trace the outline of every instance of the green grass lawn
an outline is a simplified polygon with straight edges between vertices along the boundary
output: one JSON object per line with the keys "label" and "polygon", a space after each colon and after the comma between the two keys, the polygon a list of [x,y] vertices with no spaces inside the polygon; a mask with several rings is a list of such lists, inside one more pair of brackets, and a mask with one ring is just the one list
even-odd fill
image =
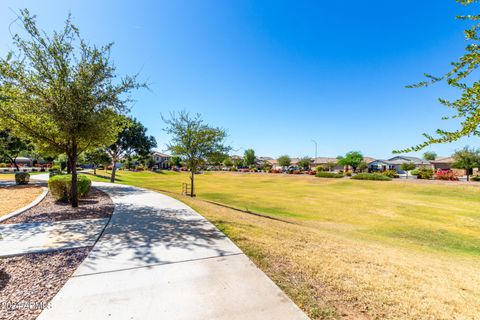
{"label": "green grass lawn", "polygon": [[[314,319],[359,318],[403,319],[460,318],[474,318],[480,314],[480,201],[480,185],[473,184],[400,181],[362,181],[346,179],[325,179],[307,176],[263,174],[207,173],[198,175],[196,181],[196,200],[181,195],[181,183],[189,181],[186,173],[167,172],[163,173],[141,172],[136,173],[120,171],[117,182],[166,192],[196,209],[224,232],[302,308]],[[219,203],[240,209],[274,217],[279,220],[267,219],[216,205],[209,202]],[[98,181],[108,181],[105,172],[99,172],[103,177],[92,177]]]}
{"label": "green grass lawn", "polygon": [[[455,185],[431,185],[401,182],[356,181],[348,179],[321,179],[309,176],[221,173],[207,173],[196,176],[197,198],[229,205],[238,208],[268,215],[311,223],[318,228],[352,237],[376,240],[387,241],[393,245],[403,245],[414,246],[420,249],[428,249],[476,256],[480,256],[480,189],[475,186]],[[181,193],[181,182],[189,182],[187,173],[167,172],[163,173],[141,172],[136,173],[119,171],[118,182],[156,190]],[[101,181],[106,179],[94,178]]]}

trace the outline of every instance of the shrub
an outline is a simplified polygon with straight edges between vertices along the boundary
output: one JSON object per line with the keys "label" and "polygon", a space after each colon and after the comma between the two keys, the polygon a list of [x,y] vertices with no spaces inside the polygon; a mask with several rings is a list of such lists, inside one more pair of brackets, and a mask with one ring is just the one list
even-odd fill
{"label": "shrub", "polygon": [[391,178],[386,176],[382,174],[376,173],[361,173],[352,177],[352,179],[361,180],[373,180],[384,181],[388,181],[392,180]]}
{"label": "shrub", "polygon": [[351,177],[352,176],[352,172],[348,171],[345,173],[346,176]]}
{"label": "shrub", "polygon": [[442,180],[453,181],[457,181],[459,180],[458,177],[453,171],[449,170],[438,170],[435,174],[435,180]]}
{"label": "shrub", "polygon": [[394,170],[387,170],[381,173],[382,174],[390,178],[399,178],[399,177],[398,173]]}
{"label": "shrub", "polygon": [[478,175],[474,176],[472,176],[471,179],[473,181],[478,181],[476,182],[480,181],[480,176]]}
{"label": "shrub", "polygon": [[325,169],[323,166],[320,165],[316,167],[316,171],[318,172],[322,172],[326,170]]}
{"label": "shrub", "polygon": [[424,168],[420,168],[412,171],[411,172],[412,175],[416,175],[418,179],[431,179],[433,176],[433,170],[431,169]]}
{"label": "shrub", "polygon": [[7,165],[6,163],[0,163],[0,168],[4,168],[8,166]]}
{"label": "shrub", "polygon": [[[49,179],[48,184],[50,191],[52,195],[55,199],[65,201],[71,199],[71,183],[72,175],[55,175]],[[79,196],[83,197],[87,195],[91,187],[91,183],[90,179],[83,175],[78,175],[77,180],[78,192]]]}
{"label": "shrub", "polygon": [[293,174],[301,174],[301,171],[299,170],[293,170]]}
{"label": "shrub", "polygon": [[61,171],[61,170],[60,166],[56,165],[52,165],[54,166],[50,167],[48,171],[51,172]]}
{"label": "shrub", "polygon": [[29,183],[30,176],[31,175],[25,172],[17,172],[15,175],[15,181],[17,185],[25,185]]}
{"label": "shrub", "polygon": [[328,172],[317,172],[315,176],[321,178],[343,178],[344,176],[344,175],[340,173]]}

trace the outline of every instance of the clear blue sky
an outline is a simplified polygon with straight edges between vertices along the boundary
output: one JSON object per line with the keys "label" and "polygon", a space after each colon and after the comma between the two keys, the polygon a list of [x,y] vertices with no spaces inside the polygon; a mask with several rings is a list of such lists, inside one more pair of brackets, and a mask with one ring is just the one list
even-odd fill
{"label": "clear blue sky", "polygon": [[[236,148],[254,148],[258,155],[278,156],[284,153],[293,156],[314,155],[313,139],[318,140],[318,155],[337,156],[351,150],[360,150],[366,155],[379,158],[389,157],[392,150],[423,142],[422,132],[433,133],[436,128],[452,128],[455,124],[439,119],[450,111],[436,102],[437,97],[452,97],[453,93],[443,85],[424,89],[404,89],[405,85],[420,81],[424,72],[439,74],[447,70],[449,63],[461,54],[465,45],[463,35],[464,23],[453,18],[467,10],[453,0],[296,1],[197,0],[163,1],[23,1],[3,0],[0,5],[0,53],[3,57],[11,47],[9,24],[15,17],[14,11],[26,7],[38,15],[39,24],[45,29],[60,28],[69,10],[85,38],[96,44],[115,42],[112,56],[120,74],[140,72],[141,79],[148,81],[151,89],[136,92],[132,114],[148,127],[149,133],[155,136],[161,151],[169,138],[162,131],[163,124],[160,115],[181,109],[201,113],[208,123],[228,129],[228,142]],[[466,144],[478,146],[478,139],[462,139],[457,143],[431,147],[440,155],[447,155]]]}

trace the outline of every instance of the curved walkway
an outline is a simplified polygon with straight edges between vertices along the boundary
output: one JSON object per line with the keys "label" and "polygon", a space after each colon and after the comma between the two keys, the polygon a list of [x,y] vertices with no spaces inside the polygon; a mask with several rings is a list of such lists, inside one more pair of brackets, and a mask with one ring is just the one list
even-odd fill
{"label": "curved walkway", "polygon": [[122,185],[102,183],[94,183],[98,187],[109,194],[115,204],[115,211],[103,234],[89,255],[51,302],[51,306],[43,311],[38,319],[169,319],[277,319],[308,319],[306,315],[260,270],[232,242],[205,219],[189,207],[179,201],[153,191]]}

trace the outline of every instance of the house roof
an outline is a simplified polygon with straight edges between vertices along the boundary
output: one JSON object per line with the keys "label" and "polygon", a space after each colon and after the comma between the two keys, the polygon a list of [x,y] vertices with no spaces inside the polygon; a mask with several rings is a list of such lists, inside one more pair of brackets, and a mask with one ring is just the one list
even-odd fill
{"label": "house roof", "polygon": [[163,157],[171,157],[170,155],[163,153],[155,151],[151,153],[153,154],[152,155]]}
{"label": "house roof", "polygon": [[438,157],[434,160],[430,161],[430,163],[452,163],[456,160],[454,160],[453,157]]}
{"label": "house roof", "polygon": [[339,161],[335,158],[331,157],[318,157],[313,159],[313,164],[325,164],[333,162],[337,163],[335,162]]}
{"label": "house roof", "polygon": [[401,164],[405,162],[412,162],[417,165],[426,165],[430,164],[430,162],[423,159],[417,157],[405,156],[396,156],[394,157],[389,159],[388,161],[389,161],[393,164]]}

